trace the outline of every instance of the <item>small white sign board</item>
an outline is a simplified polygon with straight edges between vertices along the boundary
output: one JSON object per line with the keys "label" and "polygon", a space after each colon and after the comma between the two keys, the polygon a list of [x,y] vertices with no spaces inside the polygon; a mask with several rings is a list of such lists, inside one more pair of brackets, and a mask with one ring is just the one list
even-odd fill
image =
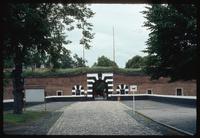
{"label": "small white sign board", "polygon": [[130,85],[130,91],[135,92],[137,91],[137,85]]}
{"label": "small white sign board", "polygon": [[25,89],[25,98],[26,102],[44,102],[45,97],[44,90],[45,89]]}

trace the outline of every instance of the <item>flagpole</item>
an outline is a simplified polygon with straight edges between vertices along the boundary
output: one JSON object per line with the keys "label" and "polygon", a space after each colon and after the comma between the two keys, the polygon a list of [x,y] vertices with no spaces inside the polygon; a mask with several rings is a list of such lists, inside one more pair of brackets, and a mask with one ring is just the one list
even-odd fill
{"label": "flagpole", "polygon": [[83,46],[83,60],[85,59],[85,55],[84,48],[84,44]]}
{"label": "flagpole", "polygon": [[115,47],[114,34],[114,25],[113,27],[113,60],[115,63]]}

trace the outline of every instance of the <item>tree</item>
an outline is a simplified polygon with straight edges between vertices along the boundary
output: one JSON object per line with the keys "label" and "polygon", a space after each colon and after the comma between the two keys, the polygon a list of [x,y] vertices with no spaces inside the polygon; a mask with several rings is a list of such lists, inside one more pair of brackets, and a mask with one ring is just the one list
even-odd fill
{"label": "tree", "polygon": [[118,67],[118,65],[114,62],[112,61],[108,58],[104,56],[100,56],[102,57],[98,57],[97,62],[98,63],[95,62],[93,66],[94,68],[94,66],[98,66],[109,67],[109,66]]}
{"label": "tree", "polygon": [[12,73],[13,81],[14,109],[13,113],[20,114],[22,113],[23,105],[23,91],[24,87],[22,75],[22,66],[26,59],[27,55],[31,55],[31,52],[36,53],[42,57],[43,56],[49,54],[52,58],[55,67],[57,66],[56,61],[58,58],[58,53],[62,50],[63,46],[71,43],[66,38],[64,30],[70,31],[74,29],[73,22],[77,25],[76,27],[82,30],[83,38],[81,41],[87,49],[90,47],[89,40],[92,38],[93,34],[91,34],[92,24],[88,23],[87,19],[91,18],[95,14],[84,4],[61,4],[47,3],[35,4],[21,3],[23,4],[15,3],[5,3],[3,6],[3,14],[2,18],[3,30],[3,57],[9,56],[13,57],[14,65],[14,69]]}
{"label": "tree", "polygon": [[76,54],[72,57],[74,57],[74,67],[86,67],[86,64],[84,64],[88,61],[83,59],[83,58],[77,56],[79,55]]}
{"label": "tree", "polygon": [[45,54],[41,55],[43,54],[39,53],[35,50],[31,50],[25,55],[24,56],[24,64],[23,64],[25,68],[30,67],[32,68],[32,72],[33,70],[34,72],[35,68],[39,68],[42,64],[45,64],[45,62],[47,59],[47,55]]}
{"label": "tree", "polygon": [[142,57],[138,55],[134,56],[131,60],[130,58],[126,64],[125,68],[142,68],[144,65],[143,57]]}
{"label": "tree", "polygon": [[150,31],[149,38],[146,43],[148,47],[146,48],[145,52],[148,53],[147,64],[145,70],[148,74],[152,76],[153,79],[157,79],[162,76],[165,77],[171,77],[171,81],[182,79],[187,80],[193,79],[197,79],[198,73],[197,66],[196,68],[199,53],[197,53],[197,6],[193,4],[155,4],[145,8],[148,10],[142,12],[147,20],[144,24]]}
{"label": "tree", "polygon": [[11,57],[4,57],[4,67],[7,68],[13,68],[14,67],[14,63]]}
{"label": "tree", "polygon": [[46,61],[44,61],[44,65],[49,68],[55,69],[60,68],[72,68],[74,66],[74,62],[70,54],[71,53],[69,49],[68,51],[64,46],[61,51],[56,53],[57,52],[54,52],[50,55],[51,54],[47,55],[46,59],[45,57]]}
{"label": "tree", "polygon": [[61,68],[72,68],[74,65],[75,64],[73,59],[70,54],[70,51],[66,49],[64,50],[63,51],[63,52],[61,56],[61,60],[60,58],[61,62]]}

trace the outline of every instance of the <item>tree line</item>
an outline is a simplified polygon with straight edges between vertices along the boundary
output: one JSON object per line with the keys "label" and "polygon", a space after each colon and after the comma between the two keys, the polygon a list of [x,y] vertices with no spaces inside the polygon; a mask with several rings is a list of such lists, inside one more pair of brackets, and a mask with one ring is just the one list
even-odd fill
{"label": "tree line", "polygon": [[[61,53],[59,53],[59,57],[55,61],[50,55],[46,55],[42,57],[40,55],[36,54],[31,55],[25,59],[24,63],[23,64],[23,68],[26,69],[31,68],[33,72],[36,68],[49,68],[53,69],[66,68],[73,68],[82,67],[86,67],[87,60],[84,60],[81,56],[80,58],[77,54],[71,55],[71,51],[70,51],[66,49]],[[14,68],[14,63],[13,59],[9,58],[6,57],[4,60],[4,68]]]}
{"label": "tree line", "polygon": [[[77,54],[71,55],[69,50],[65,49],[65,51],[61,53],[60,54],[59,58],[56,59],[58,60],[53,60],[52,57],[48,56],[40,57],[38,54],[32,55],[31,56],[26,58],[24,63],[23,65],[24,69],[31,68],[33,72],[35,68],[50,68],[54,69],[65,68],[69,68],[86,67],[87,60],[83,60],[83,58],[78,56]],[[125,65],[125,68],[142,68],[145,66],[146,56],[144,57],[137,55],[127,61]],[[104,67],[118,67],[117,63],[111,60],[107,57],[103,55],[103,56],[98,57],[97,61],[91,66],[94,67],[99,66]],[[7,68],[13,68],[14,66],[13,60],[10,58],[5,58],[4,61],[4,67]]]}

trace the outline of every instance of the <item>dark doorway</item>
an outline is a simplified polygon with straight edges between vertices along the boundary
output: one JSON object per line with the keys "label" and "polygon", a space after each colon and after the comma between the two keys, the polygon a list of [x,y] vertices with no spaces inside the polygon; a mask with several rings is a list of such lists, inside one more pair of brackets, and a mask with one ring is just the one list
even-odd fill
{"label": "dark doorway", "polygon": [[60,96],[62,95],[62,92],[57,92],[57,95]]}
{"label": "dark doorway", "polygon": [[152,94],[152,90],[147,90],[147,94]]}
{"label": "dark doorway", "polygon": [[108,86],[106,82],[102,80],[97,80],[93,85],[93,98],[100,97],[104,97],[102,98],[107,99],[108,93]]}
{"label": "dark doorway", "polygon": [[181,96],[182,94],[182,89],[178,88],[177,90],[176,88],[176,94],[177,96]]}

